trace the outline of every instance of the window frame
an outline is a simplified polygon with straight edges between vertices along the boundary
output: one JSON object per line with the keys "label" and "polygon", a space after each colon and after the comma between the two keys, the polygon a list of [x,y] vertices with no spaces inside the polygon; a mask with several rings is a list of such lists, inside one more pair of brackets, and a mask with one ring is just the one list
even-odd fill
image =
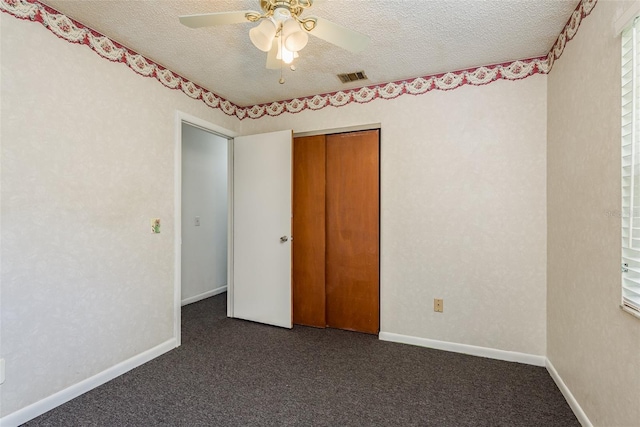
{"label": "window frame", "polygon": [[621,222],[621,298],[620,307],[626,312],[640,319],[640,98],[640,24],[640,20],[637,16],[622,32],[621,43]]}

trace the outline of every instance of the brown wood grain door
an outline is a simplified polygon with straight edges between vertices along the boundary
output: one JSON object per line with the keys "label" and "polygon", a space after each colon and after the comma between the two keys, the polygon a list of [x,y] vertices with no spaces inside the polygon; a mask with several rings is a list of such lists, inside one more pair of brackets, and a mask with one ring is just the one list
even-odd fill
{"label": "brown wood grain door", "polygon": [[326,135],[326,324],[330,327],[376,334],[379,330],[379,130],[371,131]]}
{"label": "brown wood grain door", "polygon": [[294,138],[293,159],[293,249],[293,323],[324,328],[326,325],[325,310],[325,172],[326,156],[324,135]]}

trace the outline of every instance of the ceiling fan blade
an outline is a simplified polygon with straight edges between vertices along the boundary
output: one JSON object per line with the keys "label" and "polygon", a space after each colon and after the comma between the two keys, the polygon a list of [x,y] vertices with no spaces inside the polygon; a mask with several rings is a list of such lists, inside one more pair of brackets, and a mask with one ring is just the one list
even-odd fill
{"label": "ceiling fan blade", "polygon": [[281,60],[277,59],[278,49],[279,38],[275,37],[272,43],[272,47],[268,53],[267,56],[266,69],[281,69]]}
{"label": "ceiling fan blade", "polygon": [[370,42],[369,36],[339,25],[323,18],[315,17],[316,25],[314,29],[309,33],[317,37],[349,51],[356,53],[364,51],[368,46]]}
{"label": "ceiling fan blade", "polygon": [[199,27],[242,23],[249,22],[246,18],[246,13],[258,13],[250,10],[243,10],[245,11],[222,12],[179,16],[180,22],[184,25],[193,28],[201,28]]}

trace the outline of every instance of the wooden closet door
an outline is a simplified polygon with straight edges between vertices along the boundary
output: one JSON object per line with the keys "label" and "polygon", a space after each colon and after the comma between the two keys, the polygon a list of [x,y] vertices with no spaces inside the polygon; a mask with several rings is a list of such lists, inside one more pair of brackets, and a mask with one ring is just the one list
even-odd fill
{"label": "wooden closet door", "polygon": [[326,324],[325,315],[325,172],[326,156],[324,135],[295,138],[293,154],[293,233],[293,323],[324,328]]}
{"label": "wooden closet door", "polygon": [[326,139],[326,324],[330,327],[376,334],[379,330],[379,130],[330,135]]}

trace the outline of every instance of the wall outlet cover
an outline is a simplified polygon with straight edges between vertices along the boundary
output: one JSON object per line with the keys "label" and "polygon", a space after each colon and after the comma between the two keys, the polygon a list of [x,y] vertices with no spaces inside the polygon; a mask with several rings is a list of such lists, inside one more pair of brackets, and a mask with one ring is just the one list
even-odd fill
{"label": "wall outlet cover", "polygon": [[160,218],[152,218],[151,221],[151,232],[154,234],[159,234],[160,232]]}

